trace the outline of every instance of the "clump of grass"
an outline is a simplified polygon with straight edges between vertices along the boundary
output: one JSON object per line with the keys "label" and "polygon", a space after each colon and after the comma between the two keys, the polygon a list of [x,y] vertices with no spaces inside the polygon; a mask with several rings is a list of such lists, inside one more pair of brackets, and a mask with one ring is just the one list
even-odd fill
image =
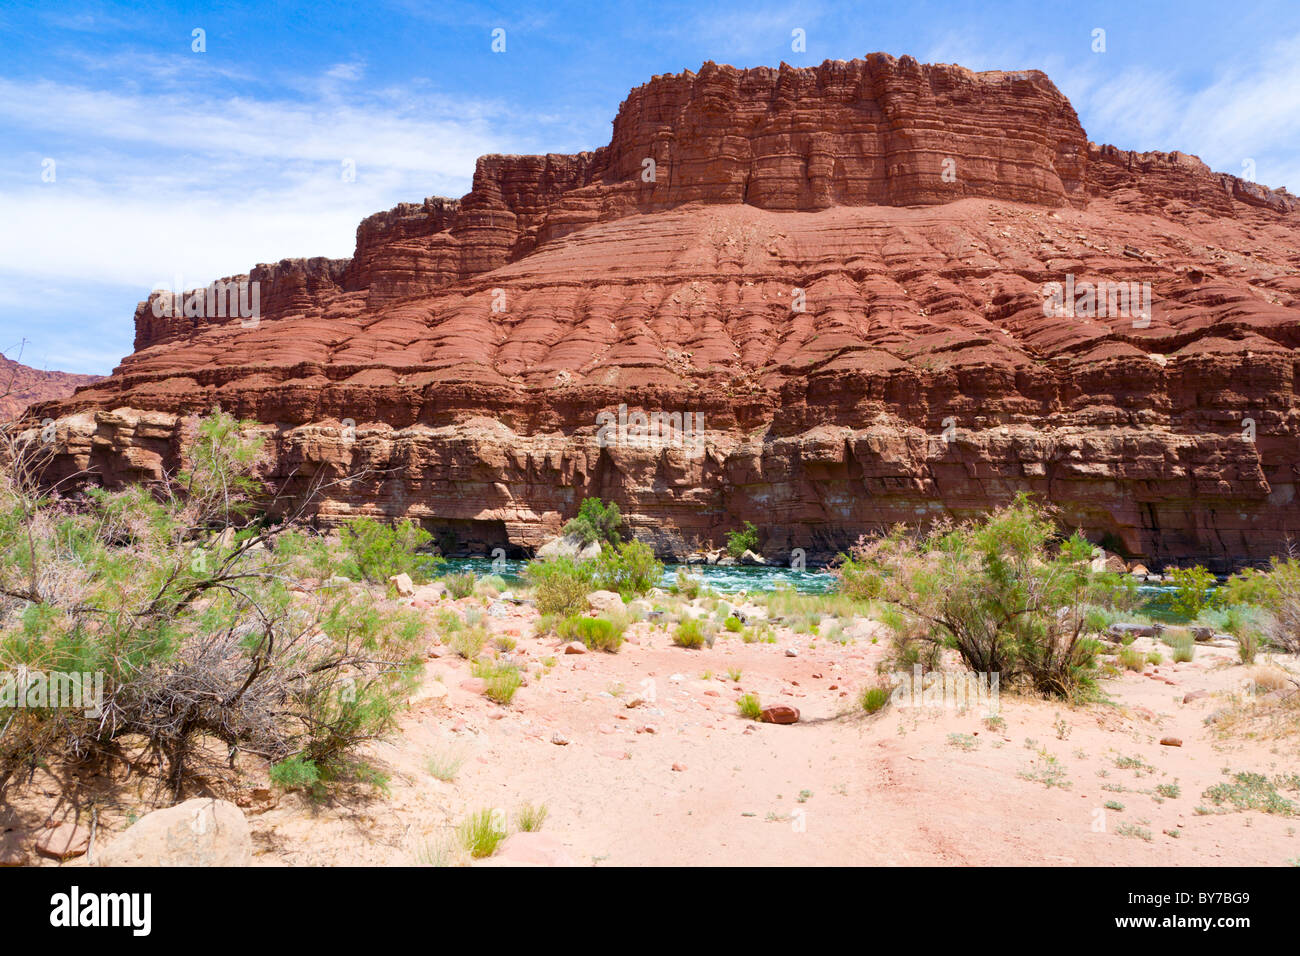
{"label": "clump of grass", "polygon": [[1121,755],[1115,758],[1114,764],[1117,769],[1133,769],[1139,777],[1145,773],[1154,772],[1154,767],[1147,763],[1140,757],[1136,756],[1130,757]]}
{"label": "clump of grass", "polygon": [[859,697],[859,704],[864,711],[869,714],[874,714],[886,707],[890,699],[890,690],[884,686],[875,685],[864,688]]}
{"label": "clump of grass", "polygon": [[1116,829],[1117,835],[1141,839],[1147,842],[1151,842],[1153,838],[1151,831],[1143,827],[1132,824],[1126,822],[1119,825]]}
{"label": "clump of grass", "polygon": [[1123,804],[1113,800],[1108,800],[1102,805],[1107,809],[1118,812],[1123,811],[1125,808]]}
{"label": "clump of grass", "polygon": [[1153,650],[1146,655],[1146,662],[1158,666],[1163,663],[1163,656],[1157,651]]}
{"label": "clump of grass", "polygon": [[1195,655],[1195,641],[1191,633],[1180,633],[1171,637],[1169,642],[1171,647],[1173,662],[1178,663],[1192,662]]}
{"label": "clump of grass", "polygon": [[1122,668],[1133,671],[1140,671],[1144,670],[1146,664],[1146,660],[1143,654],[1135,648],[1130,646],[1125,646],[1121,650],[1118,656],[1119,663]]}
{"label": "clump of grass", "polygon": [[741,669],[737,668],[732,668],[727,671],[728,679],[736,683],[740,682],[742,675]]}
{"label": "clump of grass", "polygon": [[518,666],[511,665],[498,665],[492,668],[491,672],[484,678],[486,683],[485,694],[488,698],[502,705],[509,705],[524,680]]}
{"label": "clump of grass", "polygon": [[1235,775],[1232,783],[1223,783],[1212,786],[1203,792],[1202,797],[1219,807],[1229,803],[1238,810],[1255,810],[1266,813],[1287,816],[1300,814],[1296,804],[1282,796],[1278,791],[1279,786],[1294,790],[1300,790],[1300,779],[1293,775],[1289,777],[1276,777],[1271,780],[1263,774],[1248,772],[1240,772]]}
{"label": "clump of grass", "polygon": [[500,814],[490,809],[484,809],[472,813],[461,825],[458,832],[461,844],[475,859],[489,857],[495,853],[499,845],[508,835],[500,820]]}
{"label": "clump of grass", "polygon": [[1056,788],[1066,789],[1072,785],[1066,778],[1064,768],[1060,766],[1057,758],[1044,749],[1040,749],[1033,765],[1027,770],[1020,771],[1019,776],[1023,779],[1043,784],[1047,789]]}
{"label": "clump of grass", "polygon": [[673,636],[673,643],[678,646],[693,649],[697,649],[704,646],[706,640],[702,624],[694,618],[685,618],[678,623]]}
{"label": "clump of grass", "polygon": [[626,621],[605,616],[598,617],[572,616],[561,621],[557,628],[559,636],[566,641],[579,641],[590,648],[612,653],[617,652],[624,640]]}
{"label": "clump of grass", "polygon": [[445,782],[452,782],[466,759],[463,750],[449,749],[434,753],[427,759],[426,768],[430,774],[436,778]]}
{"label": "clump of grass", "polygon": [[950,746],[956,747],[965,751],[973,751],[978,745],[978,739],[969,734],[951,733],[947,736],[947,741]]}
{"label": "clump of grass", "polygon": [[724,620],[723,625],[724,629],[732,633],[741,633],[745,629],[743,624],[735,615],[730,615]]}
{"label": "clump of grass", "polygon": [[445,575],[441,580],[448,590],[451,597],[458,600],[471,596],[474,592],[477,579],[472,572]]}
{"label": "clump of grass", "polygon": [[450,866],[455,856],[455,849],[454,840],[444,836],[422,842],[417,848],[415,855],[418,863],[436,867],[445,867]]}
{"label": "clump of grass", "polygon": [[1155,787],[1156,793],[1165,798],[1178,798],[1181,794],[1181,789],[1176,782],[1169,784],[1160,784]]}
{"label": "clump of grass", "polygon": [[760,720],[763,709],[758,696],[752,693],[746,693],[737,700],[737,705],[739,713],[744,717],[751,720]]}
{"label": "clump of grass", "polygon": [[995,715],[984,718],[984,724],[987,730],[991,732],[1003,732],[1006,728],[1006,720],[1000,716]]}
{"label": "clump of grass", "polygon": [[516,825],[521,832],[533,832],[540,831],[548,815],[548,807],[544,804],[539,805],[523,804],[516,813]]}
{"label": "clump of grass", "polygon": [[474,660],[481,652],[487,641],[487,630],[478,625],[451,633],[448,644],[457,655],[468,660]]}

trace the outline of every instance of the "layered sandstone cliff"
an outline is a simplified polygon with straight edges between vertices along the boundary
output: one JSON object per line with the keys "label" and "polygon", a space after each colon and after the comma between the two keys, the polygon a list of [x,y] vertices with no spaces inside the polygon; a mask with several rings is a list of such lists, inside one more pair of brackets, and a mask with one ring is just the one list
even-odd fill
{"label": "layered sandstone cliff", "polygon": [[[763,549],[776,558],[797,547],[824,557],[881,524],[974,513],[1025,489],[1043,494],[1095,539],[1153,562],[1196,559],[1221,567],[1278,553],[1300,528],[1300,421],[1295,390],[1300,329],[1300,239],[1293,196],[1217,173],[1184,153],[1131,153],[1090,145],[1070,105],[1041,72],[976,73],[881,55],[817,67],[741,70],[707,64],[699,72],[655,78],[624,101],[608,147],[574,156],[484,156],[467,197],[403,205],[362,222],[352,260],[288,260],[249,271],[262,296],[259,319],[158,316],[152,298],[136,311],[136,349],[108,379],[36,412],[61,418],[55,477],[88,467],[106,483],[153,477],[177,464],[190,417],[217,405],[266,424],[269,479],[293,493],[320,477],[359,476],[322,496],[316,512],[327,524],[358,513],[416,517],[458,548],[534,549],[590,494],[618,501],[638,535],[677,555],[747,519],[764,529]],[[1067,281],[1148,290],[1150,313],[1045,315],[1043,288]],[[699,415],[704,433],[638,442],[636,412]],[[634,428],[600,432],[622,404]]]}
{"label": "layered sandstone cliff", "polygon": [[42,370],[30,367],[0,354],[0,423],[16,419],[30,406],[69,396],[80,386],[88,385],[100,380],[102,376]]}

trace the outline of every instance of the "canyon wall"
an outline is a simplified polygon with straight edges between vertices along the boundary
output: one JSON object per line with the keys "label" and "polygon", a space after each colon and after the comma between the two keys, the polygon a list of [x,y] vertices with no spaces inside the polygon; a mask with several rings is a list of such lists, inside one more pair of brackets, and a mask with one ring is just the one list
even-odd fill
{"label": "canyon wall", "polygon": [[[1223,568],[1276,555],[1300,529],[1300,410],[1296,396],[1300,246],[1295,197],[1213,171],[1185,153],[1132,153],[1089,143],[1070,104],[1041,72],[979,73],[876,54],[858,61],[747,70],[707,64],[698,72],[658,77],[631,92],[615,119],[610,145],[574,156],[483,156],[466,197],[404,204],[362,222],[351,260],[287,260],[249,270],[262,296],[260,317],[158,316],[153,297],[137,309],[135,351],[106,379],[30,413],[59,419],[53,480],[85,468],[102,484],[152,479],[177,466],[195,416],[216,405],[259,422],[268,437],[265,476],[281,490],[302,495],[314,481],[339,479],[313,505],[322,524],[364,514],[417,518],[455,549],[530,551],[556,532],[586,495],[618,501],[636,534],[675,557],[751,519],[773,559],[802,547],[814,561],[889,523],[976,514],[1025,489],[1044,496],[1099,543],[1158,565],[1196,560]],[[622,407],[635,426],[637,412],[691,415],[701,431],[649,440],[600,427]],[[1100,311],[1082,300],[1074,315],[1045,315],[1044,288],[1103,283]]]}

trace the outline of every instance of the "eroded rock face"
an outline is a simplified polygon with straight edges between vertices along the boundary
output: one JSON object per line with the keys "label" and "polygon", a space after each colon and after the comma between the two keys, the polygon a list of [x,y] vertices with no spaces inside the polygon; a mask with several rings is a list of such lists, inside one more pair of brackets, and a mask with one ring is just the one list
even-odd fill
{"label": "eroded rock face", "polygon": [[[1217,173],[1184,153],[1128,153],[1089,144],[1069,104],[1042,73],[977,73],[879,55],[812,68],[738,70],[707,64],[697,73],[654,78],[622,104],[609,147],[574,156],[482,157],[467,197],[403,205],[362,222],[353,260],[287,260],[249,272],[261,285],[261,318],[158,319],[150,302],[138,310],[136,351],[107,379],[34,413],[59,417],[54,479],[90,467],[109,485],[175,469],[194,417],[215,405],[267,424],[267,479],[296,493],[317,477],[365,474],[323,495],[313,510],[326,525],[359,513],[419,519],[454,551],[531,551],[556,535],[586,495],[617,501],[636,534],[677,558],[751,519],[762,531],[762,552],[779,561],[799,547],[815,562],[883,525],[978,513],[1025,489],[1045,496],[1097,541],[1155,564],[1190,559],[1221,567],[1278,553],[1300,528],[1300,444],[1296,392],[1300,242],[1293,196]],[[1150,291],[1150,314],[1110,292],[1106,314],[1045,315],[1044,288],[1102,282]],[[639,415],[665,414],[657,439],[639,440]]]}
{"label": "eroded rock face", "polygon": [[77,387],[90,384],[100,380],[102,376],[78,374],[35,369],[0,355],[0,422],[10,421],[19,417],[28,406],[66,397],[72,394]]}

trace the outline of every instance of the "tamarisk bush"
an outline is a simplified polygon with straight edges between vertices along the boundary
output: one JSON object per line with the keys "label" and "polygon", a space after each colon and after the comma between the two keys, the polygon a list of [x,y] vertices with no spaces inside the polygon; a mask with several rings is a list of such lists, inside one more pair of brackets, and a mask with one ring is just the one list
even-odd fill
{"label": "tamarisk bush", "polygon": [[388,608],[365,589],[313,586],[342,560],[299,522],[309,497],[277,523],[256,516],[263,489],[253,475],[261,442],[244,437],[250,425],[217,410],[194,423],[182,470],[160,482],[110,492],[95,488],[71,497],[40,488],[43,445],[32,432],[4,431],[0,452],[0,673],[69,672],[103,674],[103,704],[89,717],[83,709],[42,706],[0,711],[0,787],[51,760],[78,762],[122,758],[127,743],[144,745],[162,778],[178,797],[205,741],[224,743],[231,767],[240,751],[262,756],[280,769],[279,777],[309,782],[372,775],[354,755],[359,744],[386,733],[419,671],[424,626],[416,614]]}

